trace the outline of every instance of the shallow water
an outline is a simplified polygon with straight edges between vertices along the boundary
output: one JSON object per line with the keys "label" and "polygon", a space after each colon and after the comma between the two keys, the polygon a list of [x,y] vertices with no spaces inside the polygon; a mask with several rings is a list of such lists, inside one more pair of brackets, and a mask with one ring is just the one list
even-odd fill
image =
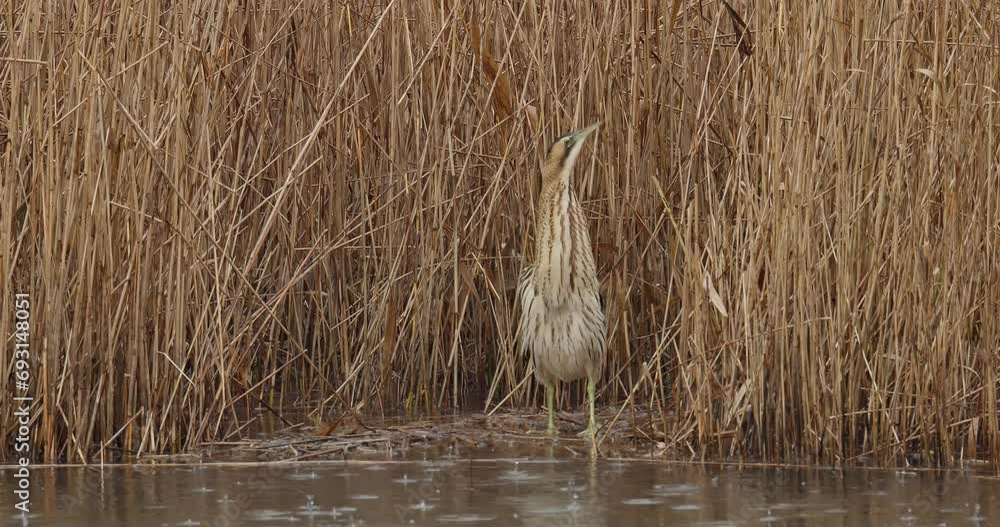
{"label": "shallow water", "polygon": [[[9,490],[0,496],[3,514],[10,525],[97,525],[206,526],[245,525],[554,525],[835,526],[1000,525],[1000,481],[966,472],[750,468],[643,461],[590,460],[587,456],[565,457],[565,450],[554,446],[545,452],[496,449],[443,454],[417,451],[370,460],[263,466],[143,466],[95,468],[36,468],[32,474],[32,513],[27,516],[15,512]],[[0,480],[13,482],[13,470],[0,470]]]}

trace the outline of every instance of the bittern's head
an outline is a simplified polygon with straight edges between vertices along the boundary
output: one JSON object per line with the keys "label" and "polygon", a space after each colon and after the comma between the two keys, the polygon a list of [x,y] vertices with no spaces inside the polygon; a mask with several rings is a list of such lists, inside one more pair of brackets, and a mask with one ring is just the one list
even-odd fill
{"label": "bittern's head", "polygon": [[597,122],[587,127],[561,136],[551,145],[547,154],[543,169],[545,177],[561,176],[561,178],[568,178],[582,149],[584,142],[601,123]]}

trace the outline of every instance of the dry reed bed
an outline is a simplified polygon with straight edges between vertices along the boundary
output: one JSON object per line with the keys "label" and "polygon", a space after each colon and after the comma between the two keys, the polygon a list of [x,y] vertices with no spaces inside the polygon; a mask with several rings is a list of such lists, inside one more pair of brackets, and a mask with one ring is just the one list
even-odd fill
{"label": "dry reed bed", "polygon": [[[601,400],[652,405],[666,442],[698,454],[848,462],[864,454],[890,464],[913,452],[944,464],[967,457],[999,458],[1000,326],[1000,108],[1000,11],[992,2],[958,2],[714,2],[303,2],[294,4],[191,1],[187,4],[16,2],[0,15],[0,162],[1,332],[11,335],[14,292],[32,293],[37,459],[92,461],[119,451],[164,452],[235,436],[248,407],[304,402],[337,416],[348,402],[361,412],[531,405],[541,402],[514,347],[513,285],[530,241],[540,146],[568,129],[599,119],[604,123],[576,178],[592,222],[597,260],[611,306],[610,355]],[[9,342],[0,354],[5,379],[14,366]],[[0,415],[13,413],[10,397],[0,400]],[[10,452],[11,430],[5,425],[3,453]]]}

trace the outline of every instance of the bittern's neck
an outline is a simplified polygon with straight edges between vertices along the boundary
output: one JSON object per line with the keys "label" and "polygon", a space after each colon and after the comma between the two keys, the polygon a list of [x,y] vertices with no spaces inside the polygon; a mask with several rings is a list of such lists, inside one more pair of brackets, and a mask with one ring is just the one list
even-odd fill
{"label": "bittern's neck", "polygon": [[578,271],[583,253],[590,249],[585,225],[580,219],[582,215],[579,204],[570,186],[573,166],[569,165],[562,167],[552,167],[553,170],[543,171],[543,179],[536,217],[536,245],[534,265],[537,291],[545,297],[547,302],[559,304],[577,287]]}
{"label": "bittern's neck", "polygon": [[569,187],[575,162],[568,162],[560,166],[556,163],[552,163],[544,167],[542,173],[542,192],[553,191],[557,189],[568,189]]}

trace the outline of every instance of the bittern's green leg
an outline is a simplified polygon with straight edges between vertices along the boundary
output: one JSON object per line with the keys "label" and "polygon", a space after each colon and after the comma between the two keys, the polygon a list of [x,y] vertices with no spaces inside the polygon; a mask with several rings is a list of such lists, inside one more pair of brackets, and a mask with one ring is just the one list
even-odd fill
{"label": "bittern's green leg", "polygon": [[587,385],[589,409],[589,423],[587,428],[578,435],[596,440],[597,429],[595,415],[595,401],[596,383],[594,379],[588,376],[588,385]]}
{"label": "bittern's green leg", "polygon": [[551,384],[546,384],[546,397],[548,409],[548,434],[553,435],[557,435],[557,430],[554,418],[554,397],[555,393],[554,388]]}

